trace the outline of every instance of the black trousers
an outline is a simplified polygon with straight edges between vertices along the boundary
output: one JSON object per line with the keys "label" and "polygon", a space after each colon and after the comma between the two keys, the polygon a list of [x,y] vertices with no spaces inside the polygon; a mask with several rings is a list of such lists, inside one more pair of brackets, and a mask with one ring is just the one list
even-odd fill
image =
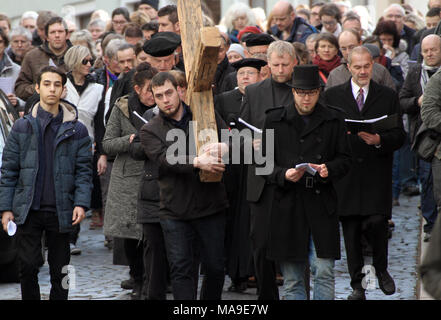
{"label": "black trousers", "polygon": [[270,206],[272,202],[269,199],[273,193],[264,191],[258,203],[250,203],[250,231],[254,262],[254,268],[258,289],[258,300],[279,300],[279,294],[276,282],[276,266],[274,261],[267,259],[267,246],[269,219]]}
{"label": "black trousers", "polygon": [[144,266],[144,274],[143,295],[146,300],[165,300],[169,273],[169,269],[168,264],[164,239],[162,229],[160,223],[147,223],[143,224],[143,232],[144,240],[143,244],[144,248],[143,256]]}
{"label": "black trousers", "polygon": [[[46,234],[46,244],[48,248],[48,262],[50,270],[50,282],[51,280],[50,300],[68,300],[68,282],[66,277],[67,270],[70,260],[69,237],[69,233],[60,233],[57,214],[53,212],[35,211],[30,211],[24,224],[19,226],[17,230],[17,243],[19,263],[22,300],[41,300],[38,279],[39,266],[41,259],[42,248],[41,237],[44,230]],[[64,275],[61,270],[66,271]]]}
{"label": "black trousers", "polygon": [[129,265],[129,274],[137,283],[141,284],[143,281],[143,274],[144,270],[143,259],[143,246],[142,241],[135,239],[123,238],[124,244],[124,249]]}
{"label": "black trousers", "polygon": [[373,252],[373,265],[377,273],[387,269],[388,261],[388,240],[387,236],[388,228],[388,219],[384,216],[380,215],[364,216],[349,216],[340,218],[342,224],[348,265],[348,269],[351,279],[351,287],[354,289],[362,289],[362,281],[365,275],[362,271],[364,265],[361,236],[362,238],[362,233],[366,235],[369,243],[371,243]]}

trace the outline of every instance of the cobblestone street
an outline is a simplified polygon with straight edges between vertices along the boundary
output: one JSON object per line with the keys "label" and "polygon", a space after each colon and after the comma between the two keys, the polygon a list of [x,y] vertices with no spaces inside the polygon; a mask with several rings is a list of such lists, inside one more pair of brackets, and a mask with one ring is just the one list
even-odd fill
{"label": "cobblestone street", "polygon": [[[71,265],[74,269],[75,279],[75,287],[69,291],[69,300],[129,300],[129,290],[120,289],[120,282],[128,278],[128,267],[112,265],[112,252],[103,246],[104,238],[101,230],[88,230],[90,219],[83,220],[78,246],[82,249],[82,255],[71,257]],[[396,283],[397,291],[394,295],[386,296],[379,289],[367,290],[367,300],[413,300],[417,298],[417,262],[419,258],[420,225],[421,221],[417,207],[419,200],[419,196],[410,198],[402,196],[399,201],[401,205],[393,209],[393,220],[395,224],[395,229],[389,243],[389,271]],[[344,245],[342,240],[342,259],[336,262],[336,300],[344,300],[351,293],[349,276],[347,272]],[[257,298],[255,288],[249,288],[242,294],[227,292],[230,282],[227,276],[223,299],[230,300],[252,300]],[[19,284],[0,284],[0,300],[17,300],[21,298]],[[42,298],[47,300],[50,288],[48,263],[41,268],[39,276]],[[278,288],[282,297],[282,287]],[[167,299],[172,299],[170,293]]]}

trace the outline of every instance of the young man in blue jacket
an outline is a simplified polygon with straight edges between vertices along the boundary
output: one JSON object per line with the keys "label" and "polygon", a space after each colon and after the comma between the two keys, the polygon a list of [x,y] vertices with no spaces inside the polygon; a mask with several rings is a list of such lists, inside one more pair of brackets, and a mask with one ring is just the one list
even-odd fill
{"label": "young man in blue jacket", "polygon": [[3,228],[6,232],[9,221],[14,221],[17,225],[17,246],[20,265],[20,276],[22,299],[41,299],[38,281],[39,262],[41,251],[41,238],[43,229],[47,234],[48,257],[51,280],[50,300],[67,299],[69,286],[67,279],[63,274],[67,272],[70,260],[69,235],[73,225],[79,224],[85,218],[85,211],[89,207],[92,187],[92,157],[91,142],[86,127],[79,122],[76,107],[61,99],[66,79],[65,74],[55,67],[43,67],[38,77],[35,87],[40,99],[25,117],[16,121],[4,146],[0,182],[0,207]]}

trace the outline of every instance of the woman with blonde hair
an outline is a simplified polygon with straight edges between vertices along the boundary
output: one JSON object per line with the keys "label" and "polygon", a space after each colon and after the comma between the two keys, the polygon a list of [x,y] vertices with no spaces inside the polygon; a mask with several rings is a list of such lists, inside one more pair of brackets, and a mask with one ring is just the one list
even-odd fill
{"label": "woman with blonde hair", "polygon": [[[91,207],[93,211],[92,217],[91,228],[95,228],[102,227],[103,221],[102,213],[101,194],[98,176],[105,172],[107,165],[107,159],[102,149],[101,141],[104,134],[104,124],[100,121],[96,121],[96,117],[99,108],[104,108],[104,101],[103,96],[104,86],[97,83],[94,76],[91,72],[93,61],[92,55],[90,51],[87,47],[79,45],[75,45],[68,50],[65,55],[64,60],[68,71],[67,76],[68,79],[66,85],[67,93],[64,99],[76,106],[78,111],[78,120],[85,125],[91,138],[95,145],[93,178],[94,188],[92,194],[92,198]],[[71,236],[71,252],[78,254],[81,252],[75,246],[78,234]]]}

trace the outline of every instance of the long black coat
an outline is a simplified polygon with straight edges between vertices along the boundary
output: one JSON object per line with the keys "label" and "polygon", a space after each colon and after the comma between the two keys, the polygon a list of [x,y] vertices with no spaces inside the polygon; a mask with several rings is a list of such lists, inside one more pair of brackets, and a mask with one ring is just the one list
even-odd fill
{"label": "long black coat", "polygon": [[[356,135],[349,134],[353,155],[353,165],[347,175],[336,184],[339,201],[339,215],[343,216],[366,215],[383,215],[390,219],[392,208],[392,172],[393,152],[401,147],[406,137],[400,120],[397,125],[399,127],[380,133],[382,147],[378,148],[366,144],[363,140]],[[330,88],[325,93],[325,97],[328,104],[339,107],[346,112],[345,118],[356,119],[371,119],[386,115],[401,114],[399,102],[397,93],[388,87],[382,86],[371,80],[368,95],[361,113],[359,110],[352,92],[351,79],[344,84]]]}
{"label": "long black coat", "polygon": [[[226,273],[233,279],[248,277],[251,273],[251,258],[250,223],[250,210],[248,202],[246,200],[246,190],[247,166],[243,164],[232,164],[227,167],[223,177],[230,206],[227,211],[226,236],[226,246],[227,256]],[[215,109],[225,122],[231,128],[236,128],[238,118],[243,98],[243,96],[239,89],[235,89],[215,96]]]}
{"label": "long black coat", "polygon": [[240,113],[241,103],[242,105],[243,96],[239,89],[233,89],[235,90],[228,91],[220,94],[215,97],[215,103],[214,101],[215,109],[225,122],[229,126],[231,121],[238,117]]}
{"label": "long black coat", "polygon": [[[307,261],[309,240],[311,233],[316,248],[318,257],[340,259],[340,243],[339,226],[337,210],[337,198],[334,186],[334,181],[338,180],[348,172],[351,165],[351,155],[350,146],[341,112],[321,105],[317,104],[307,126],[299,115],[293,105],[274,109],[268,112],[265,124],[265,129],[274,129],[274,169],[272,173],[265,177],[268,183],[275,186],[269,227],[268,258],[276,260]],[[321,178],[317,172],[315,177],[306,172],[301,180],[295,183],[285,180],[285,173],[290,168],[294,168],[296,164],[305,163],[327,164],[329,175],[326,179]],[[266,136],[264,133],[262,150],[266,150]],[[312,179],[313,183],[307,187],[305,182]]]}

